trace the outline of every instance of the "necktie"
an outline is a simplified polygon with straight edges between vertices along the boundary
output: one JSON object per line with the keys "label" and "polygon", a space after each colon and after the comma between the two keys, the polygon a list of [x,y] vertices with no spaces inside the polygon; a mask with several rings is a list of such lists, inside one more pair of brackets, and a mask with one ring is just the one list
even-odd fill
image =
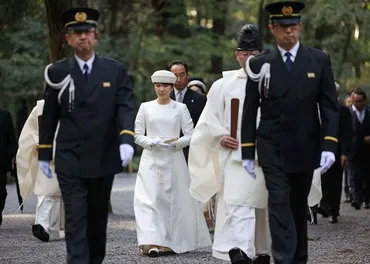
{"label": "necktie", "polygon": [[181,103],[183,102],[182,92],[178,92],[178,102],[182,102]]}
{"label": "necktie", "polygon": [[84,71],[84,75],[87,79],[89,76],[89,68],[87,64],[85,63],[83,67]]}
{"label": "necktie", "polygon": [[285,62],[285,64],[287,68],[287,69],[290,73],[292,68],[293,62],[290,57],[293,55],[289,52],[286,52],[285,55],[287,58]]}

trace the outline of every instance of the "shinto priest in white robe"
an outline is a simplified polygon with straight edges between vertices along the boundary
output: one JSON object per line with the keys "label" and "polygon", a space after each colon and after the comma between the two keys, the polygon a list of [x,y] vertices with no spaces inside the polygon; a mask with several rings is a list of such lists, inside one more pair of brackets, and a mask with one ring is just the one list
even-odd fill
{"label": "shinto priest in white robe", "polygon": [[[231,99],[236,98],[240,99],[238,121],[237,138],[240,138],[241,122],[247,77],[244,69],[239,70],[223,72],[223,77],[213,84],[207,96],[207,103],[195,129],[190,144],[189,163],[189,169],[191,180],[190,192],[193,197],[205,204],[214,194],[218,194],[218,200],[215,235],[213,249],[213,256],[220,259],[229,260],[228,251],[234,247],[239,247],[251,258],[261,254],[270,254],[271,242],[268,224],[267,203],[268,195],[261,167],[256,167],[256,180],[251,177],[242,166],[241,149],[235,151],[223,148],[220,144],[223,136],[230,135]],[[321,193],[320,182],[317,187],[311,189],[309,204],[314,204],[321,199]],[[259,124],[259,114],[257,124]]]}
{"label": "shinto priest in white robe", "polygon": [[[44,104],[44,100],[39,100],[31,112],[22,129],[19,139],[19,146],[16,158],[17,169],[21,195],[24,200],[33,194],[37,195],[38,200],[36,209],[35,224],[39,224],[44,228],[46,232],[64,229],[63,225],[64,221],[63,216],[63,204],[61,201],[61,193],[55,172],[54,171],[54,164],[52,160],[50,163],[50,168],[52,172],[52,178],[50,179],[39,169],[37,148],[39,140],[39,116],[42,116]],[[59,234],[63,237],[63,232]]]}

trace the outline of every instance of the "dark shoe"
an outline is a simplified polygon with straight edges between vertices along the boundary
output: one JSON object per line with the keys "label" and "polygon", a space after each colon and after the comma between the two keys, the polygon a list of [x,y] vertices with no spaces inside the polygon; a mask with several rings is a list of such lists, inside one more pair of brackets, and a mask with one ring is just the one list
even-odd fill
{"label": "dark shoe", "polygon": [[239,248],[236,247],[229,250],[229,256],[232,264],[252,264],[252,260]]}
{"label": "dark shoe", "polygon": [[364,208],[366,209],[370,209],[370,204],[369,203],[365,203]]}
{"label": "dark shoe", "polygon": [[329,222],[332,223],[338,223],[338,218],[335,216],[331,216]]}
{"label": "dark shoe", "polygon": [[326,218],[330,216],[329,215],[326,210],[321,207],[318,207],[317,209],[317,213],[321,214],[322,216],[322,217]]}
{"label": "dark shoe", "polygon": [[45,230],[40,224],[36,224],[32,225],[32,232],[35,237],[44,242],[48,242],[49,240],[49,235]]}
{"label": "dark shoe", "polygon": [[254,259],[252,263],[255,264],[270,264],[270,256],[266,254],[262,254],[264,255],[258,255],[257,258]]}
{"label": "dark shoe", "polygon": [[361,205],[359,203],[353,202],[351,204],[352,208],[353,206],[356,210],[360,210],[361,209]]}

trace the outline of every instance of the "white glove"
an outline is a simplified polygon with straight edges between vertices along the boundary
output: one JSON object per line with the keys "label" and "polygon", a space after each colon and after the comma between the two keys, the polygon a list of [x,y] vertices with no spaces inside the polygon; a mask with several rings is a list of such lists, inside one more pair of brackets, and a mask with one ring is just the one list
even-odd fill
{"label": "white glove", "polygon": [[173,143],[168,144],[166,143],[160,142],[159,144],[158,142],[158,147],[165,149],[173,149],[174,147]]}
{"label": "white glove", "polygon": [[161,141],[162,140],[158,137],[157,137],[153,139],[150,139],[150,143],[149,144],[150,148],[158,147],[158,145]]}
{"label": "white glove", "polygon": [[243,165],[244,169],[249,173],[247,174],[250,174],[253,179],[256,179],[255,170],[255,161],[253,160],[243,160]]}
{"label": "white glove", "polygon": [[127,144],[121,144],[120,147],[120,155],[122,162],[122,167],[126,167],[129,164],[133,157],[134,152],[134,148],[131,145]]}
{"label": "white glove", "polygon": [[335,161],[335,157],[334,153],[327,151],[323,151],[321,155],[320,167],[321,173],[322,174],[326,173],[329,168],[333,165]]}
{"label": "white glove", "polygon": [[41,161],[40,159],[39,163],[39,167],[42,172],[49,178],[52,178],[52,174],[49,164],[51,163],[48,161]]}

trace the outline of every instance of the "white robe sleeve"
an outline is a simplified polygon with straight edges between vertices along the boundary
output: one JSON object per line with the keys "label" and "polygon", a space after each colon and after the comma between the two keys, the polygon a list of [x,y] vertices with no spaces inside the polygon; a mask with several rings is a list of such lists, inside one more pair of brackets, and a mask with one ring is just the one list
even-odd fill
{"label": "white robe sleeve", "polygon": [[16,157],[17,175],[20,187],[20,191],[21,195],[24,199],[31,195],[34,189],[36,179],[38,172],[38,162],[37,147],[39,138],[38,125],[38,118],[37,107],[34,107],[26,121],[19,136],[18,149]]}
{"label": "white robe sleeve", "polygon": [[205,203],[215,194],[220,191],[222,183],[222,169],[223,163],[219,158],[220,140],[221,142],[222,137],[229,134],[228,130],[224,126],[221,121],[221,117],[224,110],[224,105],[222,87],[222,78],[213,84],[207,96],[207,103],[200,117],[192,136],[190,144],[188,165],[191,180],[190,193],[192,197],[201,202]]}
{"label": "white robe sleeve", "polygon": [[187,105],[182,105],[181,114],[181,127],[183,134],[183,136],[176,141],[175,144],[175,148],[178,149],[184,148],[188,146],[189,146],[191,138],[194,128],[193,122],[189,111],[186,106]]}
{"label": "white robe sleeve", "polygon": [[144,110],[145,105],[143,102],[140,107],[135,120],[135,135],[134,140],[136,144],[144,148],[145,149],[151,149],[150,142],[151,144],[151,141],[149,137],[145,136],[146,128],[145,109]]}

